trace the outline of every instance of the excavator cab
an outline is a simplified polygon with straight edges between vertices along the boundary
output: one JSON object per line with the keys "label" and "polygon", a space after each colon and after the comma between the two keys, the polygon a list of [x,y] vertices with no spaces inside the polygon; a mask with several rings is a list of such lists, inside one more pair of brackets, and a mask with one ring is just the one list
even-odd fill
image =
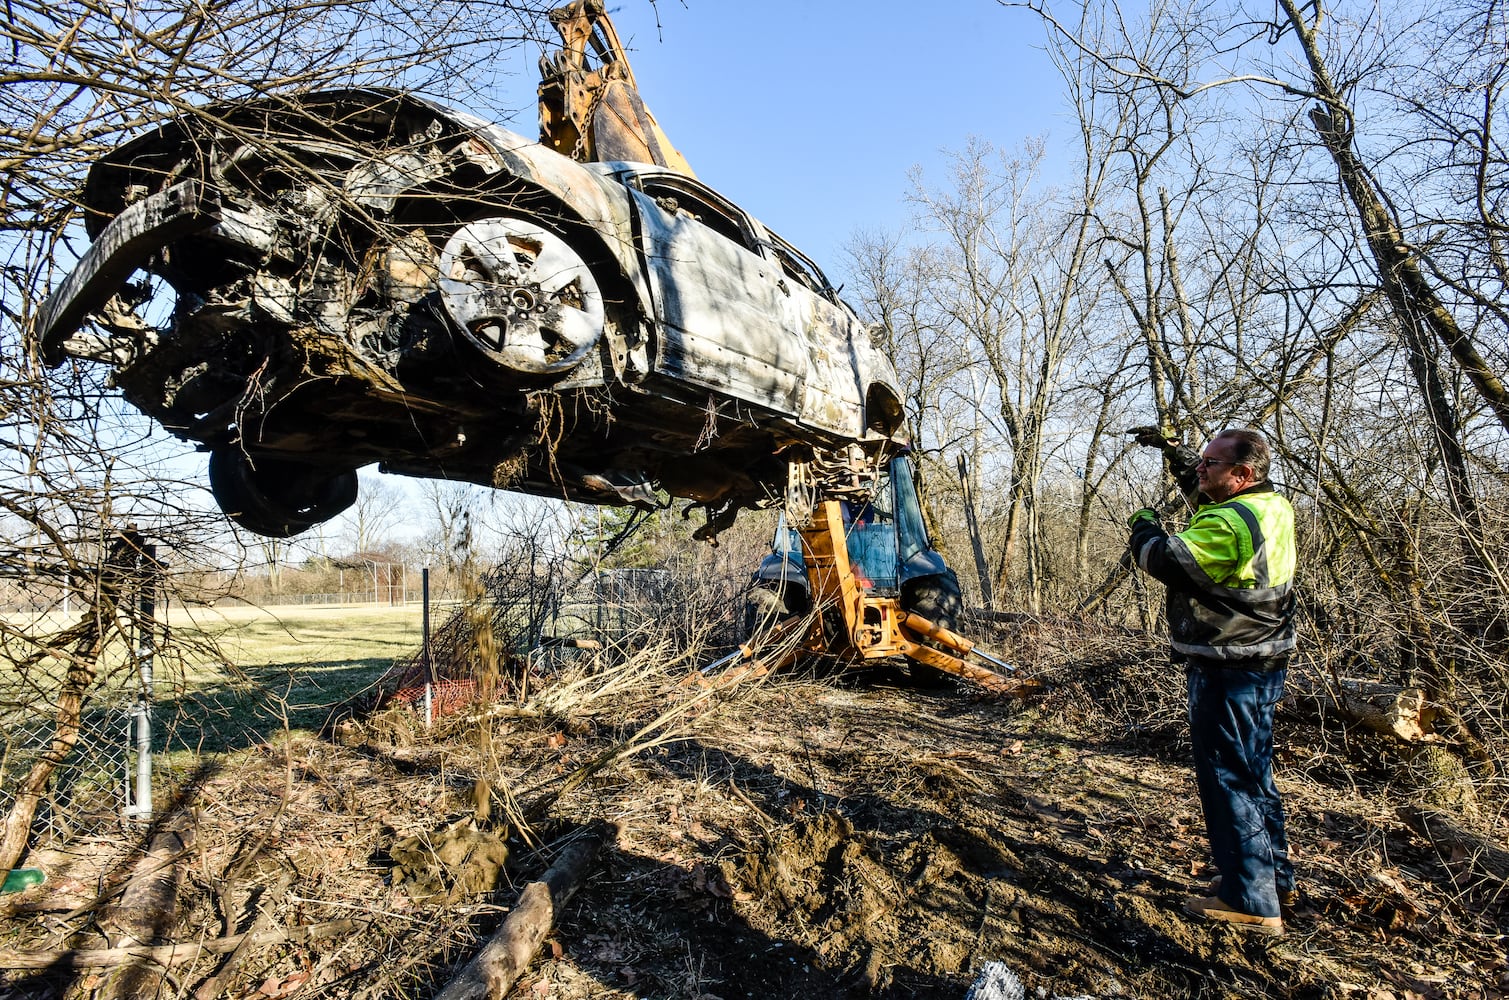
{"label": "excavator cab", "polygon": [[897,559],[898,541],[894,514],[879,503],[870,500],[856,502],[850,501],[844,504],[843,510],[847,550],[860,586],[868,593],[896,593],[899,582],[899,572]]}
{"label": "excavator cab", "polygon": [[[914,611],[945,627],[954,627],[963,605],[958,579],[932,544],[922,513],[910,457],[898,453],[876,475],[868,488],[839,500],[842,531],[855,581],[866,597],[898,599],[905,610]],[[761,623],[806,613],[811,607],[813,588],[808,573],[801,528],[790,525],[783,513],[770,548],[754,573],[746,622],[752,633]]]}

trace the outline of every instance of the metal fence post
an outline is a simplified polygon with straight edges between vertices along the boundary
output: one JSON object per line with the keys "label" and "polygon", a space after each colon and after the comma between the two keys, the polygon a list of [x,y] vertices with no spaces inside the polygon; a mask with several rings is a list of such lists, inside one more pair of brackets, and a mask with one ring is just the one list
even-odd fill
{"label": "metal fence post", "polygon": [[429,566],[422,569],[421,579],[422,583],[422,646],[425,669],[425,691],[424,695],[425,717],[425,725],[427,730],[432,727],[433,709],[433,691],[435,680],[435,674],[431,656],[430,633],[430,609]]}
{"label": "metal fence post", "polygon": [[134,819],[150,819],[153,811],[152,794],[152,715],[153,673],[155,646],[154,626],[157,577],[156,546],[142,543],[136,557],[134,574],[138,601],[136,626],[137,632],[138,692],[132,715],[136,756],[133,782],[129,783],[125,816]]}

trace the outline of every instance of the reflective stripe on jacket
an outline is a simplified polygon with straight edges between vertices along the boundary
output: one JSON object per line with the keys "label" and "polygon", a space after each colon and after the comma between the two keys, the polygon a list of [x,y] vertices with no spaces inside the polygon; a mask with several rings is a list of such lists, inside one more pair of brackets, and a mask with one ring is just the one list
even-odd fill
{"label": "reflective stripe on jacket", "polygon": [[1168,585],[1168,615],[1171,645],[1181,655],[1217,660],[1247,659],[1285,654],[1295,647],[1293,581],[1296,562],[1293,509],[1268,483],[1250,488],[1221,503],[1199,506],[1186,531],[1170,536],[1154,521],[1139,521],[1132,531],[1131,548],[1140,568]]}

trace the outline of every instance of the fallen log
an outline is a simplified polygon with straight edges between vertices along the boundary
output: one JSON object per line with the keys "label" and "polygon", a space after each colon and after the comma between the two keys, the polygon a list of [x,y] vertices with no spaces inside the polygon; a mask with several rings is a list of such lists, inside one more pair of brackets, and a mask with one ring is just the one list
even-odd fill
{"label": "fallen log", "polygon": [[1437,710],[1421,689],[1357,680],[1342,680],[1339,687],[1319,684],[1309,688],[1292,686],[1285,705],[1302,710],[1306,709],[1321,716],[1334,715],[1379,734],[1406,742],[1416,742],[1433,734]]}
{"label": "fallen log", "polygon": [[189,823],[181,821],[176,824],[165,824],[152,839],[142,857],[138,860],[118,902],[103,907],[96,919],[113,945],[117,947],[150,943],[164,939],[176,918],[179,889],[183,874],[182,862],[194,848],[195,830]]}
{"label": "fallen log", "polygon": [[1462,887],[1483,895],[1493,902],[1501,905],[1509,900],[1509,849],[1502,843],[1463,827],[1453,817],[1441,812],[1409,806],[1397,809],[1398,816],[1413,831],[1431,843],[1444,864],[1451,870]]}
{"label": "fallen log", "polygon": [[436,996],[435,1000],[501,1000],[525,970],[554,924],[557,916],[584,879],[591,865],[604,846],[616,839],[618,831],[614,824],[599,820],[589,825],[578,838],[564,849],[556,861],[540,880],[526,886],[513,910],[493,937]]}
{"label": "fallen log", "polygon": [[[154,835],[116,903],[104,907],[96,916],[97,925],[105,932],[108,943],[115,947],[153,945],[170,939],[178,914],[178,897],[187,857],[193,850],[196,832],[190,816],[174,816]],[[165,970],[162,965],[149,961],[124,961],[96,993],[97,1000],[123,1000],[160,994]]]}
{"label": "fallen log", "polygon": [[250,937],[249,947],[260,948],[288,941],[316,940],[348,932],[362,926],[362,921],[343,919],[304,926],[233,935],[217,939],[156,945],[138,945],[101,949],[72,949],[37,951],[0,949],[0,969],[52,969],[77,971],[88,968],[108,968],[132,961],[148,961],[166,966],[187,964],[207,953],[218,954],[233,951]]}

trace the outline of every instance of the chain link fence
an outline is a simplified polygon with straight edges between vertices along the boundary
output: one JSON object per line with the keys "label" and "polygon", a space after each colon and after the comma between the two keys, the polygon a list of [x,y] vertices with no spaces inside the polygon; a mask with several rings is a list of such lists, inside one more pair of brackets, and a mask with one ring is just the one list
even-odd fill
{"label": "chain link fence", "polygon": [[[152,808],[151,724],[153,671],[159,625],[156,614],[163,567],[155,561],[154,547],[132,533],[120,536],[100,576],[91,582],[92,604],[82,599],[83,589],[68,581],[69,601],[60,594],[51,618],[35,618],[22,627],[9,622],[4,632],[6,661],[0,669],[0,816],[31,808],[28,788],[39,790],[30,820],[33,845],[65,843],[135,819],[150,819]],[[78,714],[64,707],[70,689],[83,686],[82,698],[72,702]]]}
{"label": "chain link fence", "polygon": [[[149,816],[150,802],[139,802],[141,789],[137,785],[138,768],[142,765],[137,747],[138,695],[134,690],[108,693],[98,699],[102,704],[84,714],[75,748],[54,772],[33,819],[34,843],[65,843],[118,825],[122,820]],[[5,752],[0,767],[0,808],[8,814],[15,802],[15,791],[28,772],[51,745],[56,735],[54,721],[43,718],[19,719],[14,717],[5,719]]]}

